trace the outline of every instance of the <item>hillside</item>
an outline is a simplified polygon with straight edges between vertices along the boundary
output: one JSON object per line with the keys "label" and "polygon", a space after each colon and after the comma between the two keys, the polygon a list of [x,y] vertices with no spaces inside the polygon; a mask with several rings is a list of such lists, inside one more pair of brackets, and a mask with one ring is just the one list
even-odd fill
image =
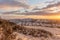
{"label": "hillside", "polygon": [[[43,29],[34,29],[34,28],[24,27],[23,25],[21,25],[20,26],[15,24],[15,23],[10,22],[6,20],[0,19],[0,35],[1,37],[0,37],[0,40],[14,40],[15,39],[15,40],[18,40],[19,39],[19,40],[21,39],[21,40],[24,40],[24,36],[23,39],[18,37],[17,37],[18,35],[20,35],[20,37],[24,35],[29,37],[29,34],[30,36],[34,37],[35,40],[35,37],[36,37],[38,38],[41,39],[40,37],[49,38],[49,35],[50,37],[53,37],[53,35],[49,32]],[[20,34],[23,34],[23,35]],[[15,34],[17,34],[15,35]],[[15,37],[15,36],[17,36]],[[36,40],[38,40],[36,39]],[[29,40],[29,39],[28,39]],[[32,40],[33,40],[33,39]]]}

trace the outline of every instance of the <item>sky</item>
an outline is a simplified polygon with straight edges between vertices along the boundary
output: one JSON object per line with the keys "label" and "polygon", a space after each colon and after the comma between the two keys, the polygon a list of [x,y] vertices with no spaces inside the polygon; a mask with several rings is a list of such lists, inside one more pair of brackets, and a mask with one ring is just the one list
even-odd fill
{"label": "sky", "polygon": [[51,0],[28,0],[28,2],[31,6],[32,5],[45,2],[48,1],[53,1]]}
{"label": "sky", "polygon": [[[48,2],[48,3],[54,0],[0,0],[0,12],[4,12],[13,11],[20,10],[21,8],[28,9],[32,9],[37,6],[39,6],[41,8],[45,7],[49,4],[46,3]],[[59,0],[55,0],[53,1],[57,1]]]}

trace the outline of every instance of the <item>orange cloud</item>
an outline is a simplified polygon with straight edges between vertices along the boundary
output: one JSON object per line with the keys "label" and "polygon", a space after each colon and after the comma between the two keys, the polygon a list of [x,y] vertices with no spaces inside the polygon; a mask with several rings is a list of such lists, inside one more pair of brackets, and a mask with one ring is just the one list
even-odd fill
{"label": "orange cloud", "polygon": [[4,6],[5,5],[1,6],[0,5],[0,9],[5,10],[17,10],[21,8],[22,7],[14,6],[16,7],[7,5]]}

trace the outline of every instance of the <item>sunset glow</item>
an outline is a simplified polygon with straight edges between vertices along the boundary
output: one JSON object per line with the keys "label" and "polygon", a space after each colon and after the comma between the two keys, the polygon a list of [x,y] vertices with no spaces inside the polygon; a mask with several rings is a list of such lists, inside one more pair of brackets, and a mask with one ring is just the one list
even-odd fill
{"label": "sunset glow", "polygon": [[60,20],[60,15],[16,15],[12,14],[10,15],[11,14],[8,14],[4,15],[0,15],[4,18],[9,19],[22,19],[20,18],[24,19],[22,18],[28,18],[39,19],[47,19],[56,20]]}
{"label": "sunset glow", "polygon": [[[4,0],[1,0],[2,3],[0,4],[1,6],[0,6],[0,10],[8,12],[9,11],[12,12],[10,16],[8,13],[7,14],[3,14],[2,16],[7,16],[12,18],[55,19],[57,20],[57,19],[60,19],[60,14],[58,12],[60,12],[60,7],[58,3],[59,1],[50,0],[50,1],[49,0],[45,0],[45,1],[44,0],[41,1],[41,0],[11,0],[11,1],[10,0],[5,0],[5,1]],[[21,14],[23,14],[23,12],[27,11],[28,14],[30,14],[29,12],[31,12],[33,14],[32,11],[34,12],[34,10],[33,10],[34,8],[38,8],[39,7],[39,8],[45,8],[45,9],[41,9],[42,10],[42,12],[40,12],[40,10],[39,10],[39,15],[19,15],[17,14],[19,12],[19,14],[21,13]],[[48,13],[49,15],[43,15],[43,14],[45,14],[45,12]],[[28,8],[25,8],[27,4],[28,4],[29,7]],[[12,12],[12,11],[18,11],[16,12],[16,15],[14,14],[15,12]],[[56,2],[57,2],[58,6],[56,6]],[[51,2],[51,5],[50,5],[50,2]],[[23,9],[23,10],[20,10],[20,9]],[[17,4],[15,5],[15,3]],[[49,5],[51,6],[49,7]],[[25,11],[23,11],[24,9]],[[41,13],[42,15],[40,15]],[[28,10],[25,9],[28,9]],[[23,6],[25,6],[23,7]],[[22,13],[21,12],[22,11]],[[50,13],[52,13],[50,14]],[[35,2],[34,1],[35,1]],[[24,3],[23,2],[24,2]],[[11,4],[12,3],[12,4]],[[23,5],[22,5],[23,4]],[[54,5],[53,5],[54,4]],[[20,6],[19,6],[20,5]],[[46,7],[46,8],[45,7]],[[37,13],[36,13],[37,14]]]}
{"label": "sunset glow", "polygon": [[10,6],[6,5],[8,6],[0,6],[0,9],[5,10],[17,10],[21,8],[22,7],[14,7]]}

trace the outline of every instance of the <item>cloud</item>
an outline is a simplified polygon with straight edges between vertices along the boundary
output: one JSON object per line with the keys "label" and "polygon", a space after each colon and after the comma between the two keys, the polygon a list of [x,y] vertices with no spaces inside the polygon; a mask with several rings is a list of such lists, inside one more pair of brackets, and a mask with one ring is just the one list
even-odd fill
{"label": "cloud", "polygon": [[[28,4],[21,2],[20,2],[13,0],[0,0],[0,10],[6,11],[17,10],[21,8],[21,7],[26,8],[30,7],[29,6]],[[22,1],[23,0],[21,0],[21,1]]]}
{"label": "cloud", "polygon": [[50,2],[48,2],[49,4],[44,8],[48,8],[60,6],[60,0],[54,0]]}
{"label": "cloud", "polygon": [[41,10],[48,12],[49,13],[55,13],[60,12],[60,1],[56,0],[57,1],[53,1],[48,4],[50,5],[48,5]]}
{"label": "cloud", "polygon": [[46,6],[48,7],[46,8],[55,7],[60,6],[60,2],[58,2],[58,3]]}
{"label": "cloud", "polygon": [[27,5],[28,1],[28,0],[14,0],[19,2],[26,3]]}
{"label": "cloud", "polygon": [[4,6],[5,5],[1,6],[0,7],[0,11],[1,9],[4,10],[16,10],[22,7],[14,7],[6,5]]}
{"label": "cloud", "polygon": [[0,0],[0,5],[8,5],[14,7],[14,6],[21,7],[28,7],[28,5],[21,2],[20,2],[13,0],[2,0],[1,2]]}

